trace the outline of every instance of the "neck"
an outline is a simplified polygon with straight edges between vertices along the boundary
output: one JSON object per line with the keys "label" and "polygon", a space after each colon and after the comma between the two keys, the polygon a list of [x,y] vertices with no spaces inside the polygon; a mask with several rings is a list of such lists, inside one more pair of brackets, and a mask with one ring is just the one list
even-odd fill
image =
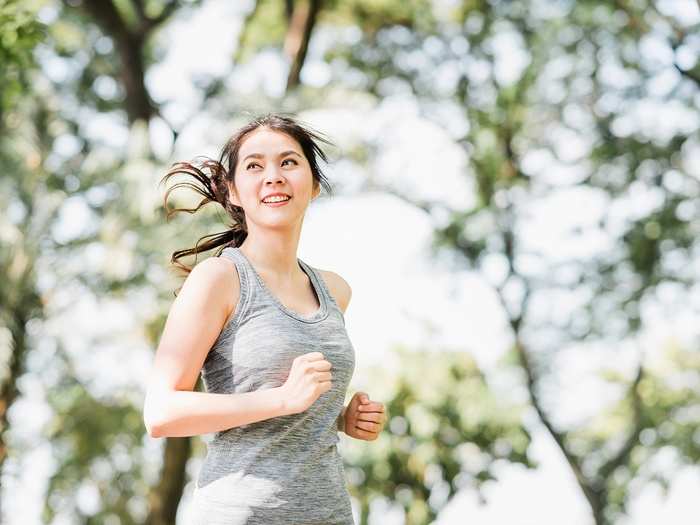
{"label": "neck", "polygon": [[249,234],[239,248],[255,267],[256,271],[279,281],[291,281],[301,272],[297,260],[298,237],[293,239],[287,235],[278,237],[268,235],[263,237],[253,235]]}

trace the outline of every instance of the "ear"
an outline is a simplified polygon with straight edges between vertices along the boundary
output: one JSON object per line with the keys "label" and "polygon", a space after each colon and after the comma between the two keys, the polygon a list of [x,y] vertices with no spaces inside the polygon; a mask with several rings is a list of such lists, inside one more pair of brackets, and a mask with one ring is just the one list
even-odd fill
{"label": "ear", "polygon": [[231,203],[239,207],[242,207],[234,186],[232,185],[234,184],[228,184],[228,198]]}
{"label": "ear", "polygon": [[316,199],[320,194],[321,192],[321,188],[319,183],[314,180],[314,188],[312,192],[312,200]]}

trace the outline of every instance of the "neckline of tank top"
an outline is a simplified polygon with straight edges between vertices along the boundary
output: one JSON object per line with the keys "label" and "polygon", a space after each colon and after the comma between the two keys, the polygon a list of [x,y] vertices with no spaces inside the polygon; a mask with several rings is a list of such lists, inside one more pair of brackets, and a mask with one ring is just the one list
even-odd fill
{"label": "neckline of tank top", "polygon": [[271,291],[266,285],[250,261],[238,247],[227,247],[224,249],[237,253],[249,268],[256,279],[259,285],[267,296],[282,312],[295,319],[305,323],[317,323],[328,317],[329,310],[325,295],[321,289],[321,285],[317,280],[315,272],[301,259],[297,258],[299,265],[302,270],[309,278],[320,305],[317,311],[309,316],[304,316],[284,305]]}

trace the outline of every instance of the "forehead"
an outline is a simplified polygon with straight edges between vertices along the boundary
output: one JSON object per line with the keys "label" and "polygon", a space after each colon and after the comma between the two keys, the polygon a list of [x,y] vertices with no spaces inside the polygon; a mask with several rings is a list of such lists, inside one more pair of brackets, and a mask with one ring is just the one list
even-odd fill
{"label": "forehead", "polygon": [[265,128],[259,128],[249,134],[243,141],[239,150],[239,157],[242,158],[251,153],[264,153],[273,154],[284,149],[292,149],[301,153],[301,148],[298,142],[293,138],[285,133]]}

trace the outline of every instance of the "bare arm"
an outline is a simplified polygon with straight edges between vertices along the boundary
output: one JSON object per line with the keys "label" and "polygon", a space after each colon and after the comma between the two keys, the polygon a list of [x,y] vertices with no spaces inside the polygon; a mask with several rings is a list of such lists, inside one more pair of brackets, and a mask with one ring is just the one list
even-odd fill
{"label": "bare arm", "polygon": [[[349,304],[352,294],[352,290],[349,284],[338,274],[334,272],[325,270],[321,270],[322,276],[328,287],[330,292],[344,315]],[[338,431],[345,432],[345,419],[344,417],[347,406],[344,406],[336,419],[336,427]]]}
{"label": "bare arm", "polygon": [[162,420],[155,419],[145,424],[151,437],[184,437],[224,430],[286,414],[284,404],[277,387],[269,389],[235,394],[222,394],[187,391],[169,391],[159,406],[163,407]]}
{"label": "bare arm", "polygon": [[156,353],[148,381],[144,407],[144,423],[151,437],[184,437],[224,430],[286,414],[284,400],[278,388],[235,394],[223,394],[195,392],[193,390],[207,354],[217,338],[240,294],[240,284],[234,263],[213,257],[198,263],[189,274],[171,307]]}

